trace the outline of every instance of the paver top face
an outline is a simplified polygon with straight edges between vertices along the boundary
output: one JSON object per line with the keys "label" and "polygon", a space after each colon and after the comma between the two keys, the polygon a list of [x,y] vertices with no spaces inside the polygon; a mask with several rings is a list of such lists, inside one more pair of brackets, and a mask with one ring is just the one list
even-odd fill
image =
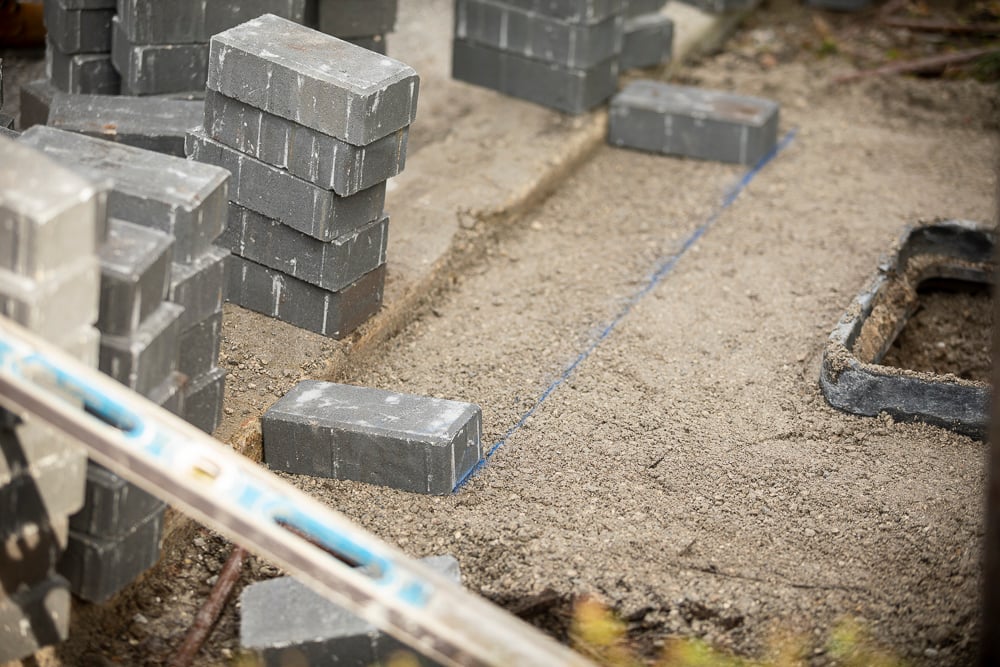
{"label": "paver top face", "polygon": [[[212,42],[249,53],[269,62],[288,68],[301,76],[318,80],[361,95],[377,92],[390,84],[417,77],[415,70],[401,62],[279,17],[268,14],[214,36]],[[224,51],[218,56],[224,59]]]}
{"label": "paver top face", "polygon": [[173,246],[173,238],[169,235],[147,227],[112,218],[109,222],[108,239],[99,252],[103,272],[110,272],[123,276],[130,276],[144,272]]}
{"label": "paver top face", "polygon": [[402,394],[375,389],[315,381],[302,381],[269,411],[274,416],[284,415],[307,420],[316,426],[350,430],[381,431],[393,436],[409,436],[426,441],[431,440],[449,444],[479,408],[473,404],[435,398]]}
{"label": "paver top face", "polygon": [[44,126],[33,126],[18,138],[22,143],[36,147],[63,164],[78,166],[78,171],[100,178],[112,178],[115,191],[156,201],[187,211],[197,210],[205,200],[229,180],[229,172],[218,167]]}
{"label": "paver top face", "polygon": [[62,167],[40,151],[10,139],[0,137],[0,153],[3,157],[0,167],[0,222],[13,216],[26,218],[39,223],[43,223],[63,211],[90,200],[95,196],[97,190],[91,182]]}
{"label": "paver top face", "polygon": [[95,133],[108,135],[138,133],[144,133],[151,136],[181,129],[192,129],[200,123],[205,103],[198,101],[162,99],[157,98],[98,95],[70,95],[59,93],[53,98],[48,125],[59,127],[68,127],[71,131]]}
{"label": "paver top face", "polygon": [[655,81],[639,80],[629,84],[614,100],[614,104],[653,111],[735,123],[743,125],[763,126],[780,107],[776,102],[760,98],[737,95],[731,93],[684,86],[677,86]]}

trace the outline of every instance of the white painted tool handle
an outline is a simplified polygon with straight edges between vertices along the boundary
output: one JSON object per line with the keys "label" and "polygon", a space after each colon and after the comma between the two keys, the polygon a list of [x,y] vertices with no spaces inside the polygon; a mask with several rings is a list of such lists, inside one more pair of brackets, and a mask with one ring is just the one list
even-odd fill
{"label": "white painted tool handle", "polygon": [[583,666],[591,663],[515,617],[438,575],[246,458],[96,370],[87,367],[0,316],[0,404],[19,412],[28,412],[86,444],[93,459],[256,554],[279,565],[325,596],[434,660],[452,666]]}

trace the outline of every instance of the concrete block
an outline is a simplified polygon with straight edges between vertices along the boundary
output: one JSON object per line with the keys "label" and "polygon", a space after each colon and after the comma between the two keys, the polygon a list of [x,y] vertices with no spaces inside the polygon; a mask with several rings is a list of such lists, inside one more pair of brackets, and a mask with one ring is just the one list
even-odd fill
{"label": "concrete block", "polygon": [[163,509],[154,512],[124,535],[117,538],[97,538],[71,530],[67,549],[59,565],[59,571],[69,581],[72,592],[87,601],[99,603],[107,601],[155,564],[159,559],[162,534]]}
{"label": "concrete block", "polygon": [[17,595],[26,593],[29,589],[55,574],[56,565],[67,544],[68,536],[68,525],[65,517],[52,517],[51,520],[27,520],[7,535],[0,535],[0,571],[3,575],[0,579],[0,601]]}
{"label": "concrete block", "polygon": [[205,105],[200,101],[170,100],[120,96],[70,95],[59,94],[54,99],[50,111],[48,125],[60,129],[180,157],[185,157],[184,143],[187,132],[201,125]]}
{"label": "concrete block", "polygon": [[68,584],[62,577],[54,576],[39,583],[24,593],[0,601],[0,662],[13,661],[28,657],[45,647],[57,644],[68,638],[71,601],[71,596]]}
{"label": "concrete block", "polygon": [[14,131],[14,118],[4,113],[0,113],[0,130],[4,130],[3,135],[8,137],[12,135],[15,137],[20,133]]}
{"label": "concrete block", "polygon": [[220,241],[235,254],[331,292],[335,292],[345,288],[365,274],[385,263],[389,224],[388,216],[369,224],[357,231],[329,242],[323,242],[301,233],[287,226],[232,204],[229,224]]}
{"label": "concrete block", "polygon": [[174,372],[148,395],[149,400],[175,415],[184,418],[184,393],[189,383],[189,378],[181,372]]}
{"label": "concrete block", "polygon": [[489,0],[457,0],[455,10],[455,38],[528,58],[585,70],[621,53],[623,36],[623,18],[619,15],[613,15],[598,23],[588,24],[573,23],[541,15]]}
{"label": "concrete block", "polygon": [[120,538],[128,534],[155,512],[164,508],[165,503],[102,466],[92,461],[87,465],[85,499],[82,510],[70,518],[70,527],[74,532],[97,538]]}
{"label": "concrete block", "polygon": [[120,220],[111,220],[108,240],[100,250],[101,274],[101,294],[98,327],[105,334],[125,336],[136,331],[167,297],[169,286],[174,241],[173,237],[158,231]]}
{"label": "concrete block", "polygon": [[300,23],[304,20],[306,0],[241,0],[237,2],[194,2],[190,1],[166,2],[151,0],[121,0],[118,4],[118,15],[125,38],[133,44],[166,45],[208,43],[212,36],[265,14],[272,14]]}
{"label": "concrete block", "polygon": [[178,368],[180,325],[183,308],[175,304],[163,302],[140,326],[134,333],[127,336],[102,335],[99,369],[111,377],[144,396],[148,396],[169,376]]}
{"label": "concrete block", "polygon": [[204,114],[204,135],[261,161],[288,171],[292,175],[342,196],[349,196],[379,184],[400,173],[405,165],[408,136],[407,127],[365,146],[355,146],[285,119],[264,112],[209,90],[206,95]]}
{"label": "concrete block", "polygon": [[[294,664],[309,665],[313,667],[368,667],[374,664],[386,664],[396,650],[413,652],[359,617],[329,601],[291,576],[252,583],[243,590],[240,600],[241,615],[240,638],[242,648],[258,653],[265,667],[281,667]],[[420,559],[422,564],[457,584],[462,584],[458,561],[451,555]],[[420,657],[421,665],[433,664]]]}
{"label": "concrete block", "polygon": [[221,247],[213,246],[204,254],[188,263],[174,263],[169,287],[168,300],[185,308],[179,326],[183,331],[221,311],[226,287],[226,262],[231,252]]}
{"label": "concrete block", "polygon": [[459,482],[481,459],[481,409],[473,404],[318,381],[303,381],[271,407],[262,418],[264,460],[271,469],[314,476],[363,482],[419,493],[450,494]]}
{"label": "concrete block", "polygon": [[65,54],[49,43],[46,52],[46,73],[53,86],[64,93],[85,94],[117,95],[120,91],[120,77],[112,64],[110,55],[106,53],[74,54]]}
{"label": "concrete block", "polygon": [[183,418],[191,424],[209,434],[213,433],[221,422],[222,417],[226,371],[219,368],[215,368],[199,377],[192,378],[184,393],[184,411]]}
{"label": "concrete block", "polygon": [[121,76],[121,92],[126,95],[146,95],[188,91],[204,88],[208,65],[209,47],[205,43],[160,45],[135,44],[129,41],[116,16],[113,34],[111,59]]}
{"label": "concrete block", "polygon": [[96,254],[100,227],[105,225],[107,192],[90,181],[65,168],[38,150],[14,141],[0,140],[0,151],[5,156],[0,165],[0,268],[36,280],[60,271],[79,257]]}
{"label": "concrete block", "polygon": [[273,16],[264,16],[213,37],[207,87],[229,97],[355,145],[366,145],[412,124],[416,114],[419,80],[417,73],[407,65],[330,36]]}
{"label": "concrete block", "polygon": [[97,257],[84,255],[59,270],[47,273],[43,280],[34,280],[0,268],[0,315],[6,316],[33,332],[58,345],[64,341],[69,333],[75,332],[85,325],[90,325],[97,321],[100,287],[100,272]]}
{"label": "concrete block", "polygon": [[668,62],[672,55],[674,23],[670,18],[657,12],[630,18],[625,22],[625,37],[620,62],[623,69],[654,67]]}
{"label": "concrete block", "polygon": [[397,0],[318,0],[318,29],[322,32],[341,38],[370,36],[394,31],[398,9]]}
{"label": "concrete block", "polygon": [[322,240],[331,240],[357,229],[381,216],[385,197],[385,183],[376,185],[349,196],[343,197],[208,138],[201,130],[188,134],[188,153],[195,160],[224,168],[232,174],[229,196],[231,201],[265,216],[279,221],[301,232]]}
{"label": "concrete block", "polygon": [[339,292],[330,292],[233,254],[229,262],[227,299],[236,304],[319,334],[337,339],[345,338],[381,308],[385,276],[385,266],[380,267]]}
{"label": "concrete block", "polygon": [[[6,480],[0,487],[0,535],[9,535],[25,522],[45,522],[70,515],[79,510],[83,503],[86,460],[86,454],[83,448],[57,433],[50,443],[43,443],[41,439],[48,429],[36,421],[28,420],[14,429],[0,429],[0,450],[5,456]],[[29,454],[39,456],[33,460],[28,459]],[[42,453],[47,448],[51,453]]]}
{"label": "concrete block", "polygon": [[20,91],[20,127],[22,131],[36,125],[43,125],[47,123],[50,107],[55,94],[59,92],[48,79],[38,79],[23,85]]}
{"label": "concrete block", "polygon": [[64,8],[54,1],[46,1],[44,5],[44,17],[48,40],[63,54],[94,53],[108,53],[111,49],[111,40],[112,22],[115,12],[114,8],[83,10],[73,10]]}
{"label": "concrete block", "polygon": [[379,54],[383,55],[387,55],[387,36],[383,34],[360,37],[351,37],[345,38],[348,42]]}
{"label": "concrete block", "polygon": [[667,0],[626,0],[626,17],[636,17],[649,14],[659,13],[667,3]]}
{"label": "concrete block", "polygon": [[604,102],[616,91],[619,67],[617,56],[586,69],[575,69],[530,59],[514,54],[456,39],[453,44],[453,75],[455,79],[481,86],[515,97],[571,114],[580,114]]}
{"label": "concrete block", "polygon": [[201,321],[192,325],[181,333],[180,346],[180,354],[178,368],[180,372],[192,378],[196,378],[205,375],[217,367],[222,336],[222,313],[218,312]]}
{"label": "concrete block", "polygon": [[590,24],[599,22],[611,16],[624,13],[627,0],[502,0],[505,4],[545,16],[553,17],[568,22]]}
{"label": "concrete block", "polygon": [[776,146],[780,105],[770,100],[736,95],[729,93],[675,85],[646,80],[638,80],[631,83],[611,101],[609,142],[613,145],[666,154],[749,165],[756,164]]}
{"label": "concrete block", "polygon": [[187,262],[206,253],[225,225],[228,203],[227,192],[228,172],[219,168],[145,150],[46,127],[34,127],[20,136],[19,141],[42,150],[58,162],[89,178],[112,179],[115,185],[108,197],[108,215],[162,231],[175,237],[174,262]]}

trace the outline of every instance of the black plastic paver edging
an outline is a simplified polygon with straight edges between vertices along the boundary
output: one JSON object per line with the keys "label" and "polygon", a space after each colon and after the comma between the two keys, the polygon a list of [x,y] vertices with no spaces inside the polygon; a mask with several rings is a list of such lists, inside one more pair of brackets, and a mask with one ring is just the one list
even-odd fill
{"label": "black plastic paver edging", "polygon": [[876,276],[867,288],[856,297],[833,331],[824,352],[820,380],[822,393],[830,405],[843,411],[864,416],[875,416],[883,412],[900,421],[920,421],[949,429],[979,439],[986,439],[991,391],[986,383],[963,380],[953,376],[902,370],[880,365],[881,358],[905,322],[903,318],[895,334],[883,343],[878,358],[868,361],[859,359],[854,352],[856,342],[881,293],[893,280],[907,280],[905,274],[910,258],[931,255],[939,259],[940,275],[923,277],[944,277],[992,284],[993,274],[989,264],[994,259],[995,235],[991,228],[969,221],[944,221],[909,228],[900,241],[895,255],[881,262]]}

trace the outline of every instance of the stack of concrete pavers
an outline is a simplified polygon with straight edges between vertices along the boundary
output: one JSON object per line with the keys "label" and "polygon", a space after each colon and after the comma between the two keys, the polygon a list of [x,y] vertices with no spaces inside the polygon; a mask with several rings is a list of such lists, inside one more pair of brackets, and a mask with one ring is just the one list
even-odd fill
{"label": "stack of concrete pavers", "polygon": [[475,469],[482,457],[481,433],[482,415],[480,408],[473,404],[318,381],[303,381],[266,411],[262,421],[264,460],[271,469],[298,474],[364,482],[419,493],[443,495],[451,493],[465,477]]}
{"label": "stack of concrete pavers", "polygon": [[750,165],[754,165],[775,149],[780,109],[775,101],[723,92],[669,84],[647,80],[638,80],[632,82],[612,100],[610,112],[609,141],[612,145],[665,154]]}
{"label": "stack of concrete pavers", "polygon": [[604,102],[616,91],[623,40],[625,4],[622,0],[455,0],[455,37],[453,45],[453,78],[478,85],[562,111],[576,114],[584,112]]}
{"label": "stack of concrete pavers", "polygon": [[204,90],[209,56],[209,42],[212,36],[263,14],[272,13],[300,22],[304,21],[306,0],[170,0],[118,0],[118,15],[114,22],[112,60],[122,78],[122,92],[131,95],[150,95]]}
{"label": "stack of concrete pavers", "polygon": [[[97,249],[106,234],[105,190],[62,167],[37,150],[0,137],[0,261],[0,315],[11,319],[88,365],[97,366],[99,335],[93,325],[98,319],[99,279]],[[69,516],[81,508],[84,498],[86,455],[83,446],[28,414],[17,415],[0,408],[0,556],[0,663],[19,659],[66,637],[70,611],[69,583],[55,571],[67,543]]]}
{"label": "stack of concrete pavers", "polygon": [[[290,665],[308,665],[312,667],[365,667],[394,664],[393,659],[401,654],[413,654],[412,650],[366,621],[321,596],[291,576],[253,583],[242,591],[240,602],[241,615],[240,630],[241,645],[245,649],[257,653],[266,667],[282,667]],[[461,585],[461,573],[458,561],[451,555],[423,558],[420,562],[427,568],[457,585]],[[420,665],[437,665],[416,655]]]}
{"label": "stack of concrete pavers", "polygon": [[66,93],[118,95],[120,79],[111,62],[112,24],[115,13],[115,0],[44,0],[44,14],[47,32],[46,63],[47,78],[56,89]]}
{"label": "stack of concrete pavers", "polygon": [[[109,232],[101,251],[101,294],[98,323],[101,332],[100,369],[132,389],[211,433],[221,418],[224,372],[216,366],[221,338],[221,312],[225,262],[228,252],[211,244],[225,225],[228,174],[223,170],[178,158],[38,125],[22,134],[19,141],[40,149],[59,162],[84,175],[110,180],[113,184],[108,198]],[[87,469],[87,501],[82,512],[72,518],[69,546],[59,568],[72,583],[74,593],[94,602],[108,599],[158,560],[164,504],[92,462]]]}
{"label": "stack of concrete pavers", "polygon": [[189,135],[188,152],[193,159],[224,167],[233,174],[228,227],[222,241],[232,251],[227,298],[234,303],[329,337],[343,338],[380,309],[384,284],[388,220],[383,211],[387,180],[404,167],[408,128],[415,116],[419,78],[410,67],[360,47],[274,16],[265,16],[213,37],[203,128]]}
{"label": "stack of concrete pavers", "polygon": [[116,0],[43,0],[45,21],[48,33],[46,53],[46,78],[32,81],[22,86],[20,92],[20,126],[22,130],[37,124],[46,124],[52,100],[57,93],[116,95],[120,90],[120,78],[111,62],[112,22],[116,9]]}
{"label": "stack of concrete pavers", "polygon": [[666,4],[666,0],[627,0],[627,10],[624,28],[624,39],[620,63],[623,69],[654,67],[669,62],[672,53],[674,26],[673,21],[661,11]]}
{"label": "stack of concrete pavers", "polygon": [[384,55],[387,53],[387,34],[394,30],[396,21],[398,5],[397,0],[313,0],[315,19],[309,23],[322,32],[351,42],[357,45]]}
{"label": "stack of concrete pavers", "polygon": [[48,117],[48,125],[53,127],[180,157],[184,157],[184,143],[187,132],[200,125],[204,110],[203,102],[194,100],[88,95],[65,95],[61,93],[54,95]]}

